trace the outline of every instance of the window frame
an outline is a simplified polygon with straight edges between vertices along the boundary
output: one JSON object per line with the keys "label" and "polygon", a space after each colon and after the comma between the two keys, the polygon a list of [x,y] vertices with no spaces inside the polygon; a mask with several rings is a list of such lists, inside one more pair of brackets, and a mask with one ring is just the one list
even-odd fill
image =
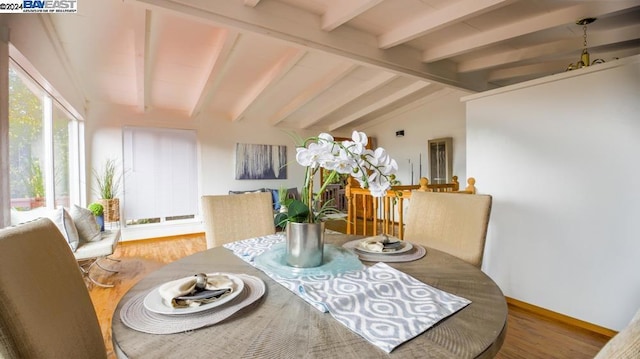
{"label": "window frame", "polygon": [[[68,147],[69,205],[86,205],[86,190],[83,186],[86,181],[85,165],[84,126],[84,119],[46,80],[19,51],[9,43],[8,60],[2,70],[6,72],[7,84],[9,84],[9,71],[14,70],[23,82],[27,82],[27,86],[38,90],[32,92],[42,100],[43,122],[43,146],[44,150],[43,167],[45,186],[45,208],[52,209],[56,208],[55,167],[56,161],[54,157],[54,111],[60,111],[63,117],[68,118]],[[8,139],[10,129],[9,112],[7,108],[7,117],[1,121],[6,121],[6,126],[2,126],[2,137]],[[10,178],[8,167],[3,172],[0,181],[0,185],[10,187]],[[11,194],[10,189],[6,203],[1,204],[4,208],[11,207]],[[9,155],[9,142],[2,150],[7,152],[7,159]],[[7,86],[7,101],[12,97],[11,92]],[[9,224],[9,218],[0,218],[4,222],[0,224]]]}

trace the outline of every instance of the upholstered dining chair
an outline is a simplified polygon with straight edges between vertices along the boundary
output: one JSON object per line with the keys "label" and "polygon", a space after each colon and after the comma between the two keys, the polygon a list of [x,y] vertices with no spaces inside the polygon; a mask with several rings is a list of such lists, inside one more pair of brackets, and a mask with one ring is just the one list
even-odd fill
{"label": "upholstered dining chair", "polygon": [[0,358],[106,358],[107,354],[99,323],[86,286],[73,254],[67,242],[51,220],[43,218],[13,227],[0,229],[0,306]]}
{"label": "upholstered dining chair", "polygon": [[270,192],[223,195],[204,195],[201,200],[207,248],[218,246],[237,240],[266,235],[275,233],[274,217],[272,200],[272,196]]}
{"label": "upholstered dining chair", "polygon": [[482,264],[487,230],[491,209],[492,199],[491,195],[425,192],[414,191],[411,195],[407,216],[404,240],[425,245],[455,256],[479,268]]}
{"label": "upholstered dining chair", "polygon": [[605,344],[594,358],[595,359],[636,359],[640,358],[640,309],[639,309],[628,325],[624,328]]}

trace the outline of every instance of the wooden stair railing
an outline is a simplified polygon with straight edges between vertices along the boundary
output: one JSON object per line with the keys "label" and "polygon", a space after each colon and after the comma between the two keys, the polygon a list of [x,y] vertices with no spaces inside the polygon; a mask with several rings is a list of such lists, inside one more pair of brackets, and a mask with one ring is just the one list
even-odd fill
{"label": "wooden stair railing", "polygon": [[374,236],[382,233],[403,239],[404,233],[404,205],[406,200],[410,200],[412,191],[421,191],[476,194],[475,179],[471,177],[467,180],[468,185],[463,191],[459,191],[459,184],[457,176],[453,176],[453,182],[442,184],[429,184],[428,179],[424,177],[420,179],[420,185],[410,185],[392,186],[383,197],[377,198],[373,197],[368,189],[363,189],[356,180],[350,177],[345,190],[347,213],[347,234],[359,234],[367,236]]}

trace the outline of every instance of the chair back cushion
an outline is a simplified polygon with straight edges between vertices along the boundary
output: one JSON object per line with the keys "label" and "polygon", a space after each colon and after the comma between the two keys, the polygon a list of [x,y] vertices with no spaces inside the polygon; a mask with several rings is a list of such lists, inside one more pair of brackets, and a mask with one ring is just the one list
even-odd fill
{"label": "chair back cushion", "polygon": [[78,265],[68,244],[52,221],[44,218],[13,227],[0,229],[0,252],[2,256],[0,263],[0,342],[4,347],[0,352],[8,357],[31,358],[106,358],[106,350],[97,317]]}
{"label": "chair back cushion", "polygon": [[638,310],[629,324],[609,341],[605,345],[597,354],[594,359],[636,359],[640,358],[640,310]]}
{"label": "chair back cushion", "polygon": [[420,243],[458,257],[480,268],[482,263],[487,230],[491,209],[492,197],[488,195],[478,195],[455,193],[443,193],[414,191],[411,195],[407,216],[404,239],[416,243]]}
{"label": "chair back cushion", "polygon": [[250,193],[236,195],[207,195],[202,197],[202,208],[206,239],[208,248],[222,245],[233,241],[266,235],[275,233],[274,216],[272,202],[272,196],[270,192]]}

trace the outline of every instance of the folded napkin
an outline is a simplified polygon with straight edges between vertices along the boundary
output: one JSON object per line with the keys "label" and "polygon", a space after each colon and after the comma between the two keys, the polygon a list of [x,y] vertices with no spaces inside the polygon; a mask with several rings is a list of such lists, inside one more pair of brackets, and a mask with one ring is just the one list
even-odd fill
{"label": "folded napkin", "polygon": [[310,300],[325,306],[335,319],[367,340],[388,353],[402,343],[415,337],[450,315],[463,308],[471,302],[464,298],[445,292],[421,282],[414,278],[383,263],[379,263],[362,271],[345,273],[321,282],[304,284],[299,290]]}
{"label": "folded napkin", "polygon": [[386,235],[381,235],[383,236],[368,237],[364,239],[360,242],[360,247],[366,250],[373,252],[393,252],[401,248],[402,243],[398,238],[390,237]]}
{"label": "folded napkin", "polygon": [[207,275],[207,283],[204,289],[209,291],[224,290],[222,293],[209,297],[194,299],[188,299],[183,297],[197,294],[196,285],[196,277],[194,276],[168,282],[159,287],[159,293],[165,304],[169,305],[175,308],[195,307],[216,301],[232,293],[234,289],[234,283],[228,276],[219,274]]}

